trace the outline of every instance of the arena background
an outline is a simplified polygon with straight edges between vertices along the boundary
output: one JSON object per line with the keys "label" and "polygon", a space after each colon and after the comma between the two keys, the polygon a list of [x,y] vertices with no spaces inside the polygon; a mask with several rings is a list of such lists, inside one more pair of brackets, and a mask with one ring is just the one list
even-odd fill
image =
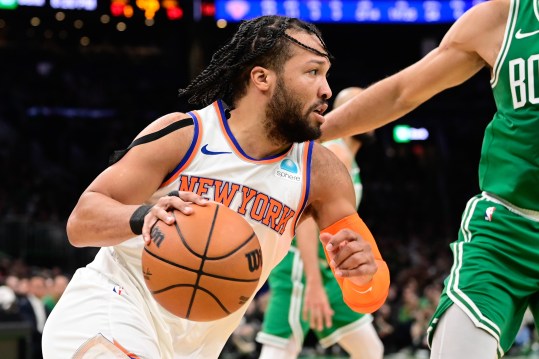
{"label": "arena background", "polygon": [[[78,1],[29,1],[12,9],[1,9],[11,2],[3,0],[0,12],[0,229],[1,280],[13,272],[26,277],[36,270],[50,270],[69,274],[92,259],[96,248],[71,248],[65,235],[65,222],[81,193],[95,176],[107,166],[108,156],[115,150],[125,147],[146,124],[167,112],[191,110],[190,106],[176,95],[178,88],[184,87],[208,63],[213,52],[235,31],[237,24],[229,22],[225,28],[218,28],[211,1],[160,1],[161,8],[150,22],[134,0],[99,1],[93,10],[53,8],[59,4],[70,7]],[[455,239],[461,213],[468,198],[478,192],[477,168],[483,131],[495,109],[485,69],[465,84],[441,94],[397,122],[376,130],[376,143],[361,150],[358,156],[364,187],[364,198],[359,211],[375,235],[392,272],[396,305],[402,304],[401,289],[413,282],[419,296],[428,284],[440,284],[452,263],[448,244]],[[406,23],[318,23],[334,59],[329,80],[335,94],[346,86],[366,86],[399,70],[419,59],[438,44],[451,23],[424,24]],[[427,129],[429,137],[423,141],[395,142],[393,131],[395,124]],[[175,5],[182,12],[172,12],[172,18],[164,9],[164,3]],[[132,6],[133,17],[125,17],[125,6]],[[410,347],[396,345],[388,354]]]}
{"label": "arena background", "polygon": [[[27,221],[32,225],[3,224],[1,248],[10,255],[24,257],[39,265],[61,264],[70,271],[86,260],[79,249],[71,253],[62,237],[63,229],[32,235],[38,221],[64,221],[84,188],[106,166],[109,154],[114,150],[126,146],[144,125],[170,111],[185,111],[192,108],[176,94],[179,87],[183,87],[209,62],[211,55],[236,29],[237,24],[231,23],[224,29],[219,29],[213,16],[204,16],[198,21],[193,20],[187,1],[183,1],[184,18],[174,21],[157,12],[153,27],[146,26],[142,11],[136,12],[132,18],[109,16],[109,23],[101,23],[102,15],[111,13],[106,0],[93,11],[59,10],[48,7],[19,7],[14,10],[0,10],[0,104],[2,164],[3,168],[1,213],[3,221]],[[365,196],[360,213],[378,235],[404,242],[417,235],[443,247],[454,236],[465,201],[477,191],[477,167],[482,133],[494,110],[492,96],[489,91],[488,74],[486,70],[467,83],[439,95],[396,123],[428,129],[428,140],[399,144],[393,140],[393,124],[378,130],[376,143],[358,154],[365,186]],[[451,24],[319,24],[330,50],[335,57],[329,80],[334,93],[347,86],[366,86],[413,63],[438,43]],[[117,31],[118,23],[125,23],[125,31]],[[45,246],[46,237],[54,242]],[[57,13],[65,17],[59,22]]]}

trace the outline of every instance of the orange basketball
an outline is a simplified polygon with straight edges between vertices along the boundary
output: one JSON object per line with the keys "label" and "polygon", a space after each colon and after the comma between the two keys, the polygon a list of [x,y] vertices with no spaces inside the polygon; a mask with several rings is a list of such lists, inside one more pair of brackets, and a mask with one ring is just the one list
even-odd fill
{"label": "orange basketball", "polygon": [[241,215],[223,205],[216,203],[210,203],[205,206],[193,206],[194,210],[191,215],[186,215],[176,210],[172,212],[177,222],[169,226],[160,220],[151,229],[151,243],[145,246],[142,255],[142,268],[145,282],[156,301],[168,311],[179,317],[195,321],[210,321],[222,318],[239,309],[255,293],[262,270],[262,253],[259,241],[251,226]]}

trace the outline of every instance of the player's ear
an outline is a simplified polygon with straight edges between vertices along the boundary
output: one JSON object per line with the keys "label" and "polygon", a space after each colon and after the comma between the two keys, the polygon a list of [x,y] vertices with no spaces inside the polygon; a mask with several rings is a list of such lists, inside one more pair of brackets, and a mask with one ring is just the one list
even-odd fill
{"label": "player's ear", "polygon": [[255,66],[251,71],[250,76],[253,83],[258,89],[262,91],[266,91],[270,89],[272,85],[272,82],[274,78],[273,72],[263,67],[259,66]]}

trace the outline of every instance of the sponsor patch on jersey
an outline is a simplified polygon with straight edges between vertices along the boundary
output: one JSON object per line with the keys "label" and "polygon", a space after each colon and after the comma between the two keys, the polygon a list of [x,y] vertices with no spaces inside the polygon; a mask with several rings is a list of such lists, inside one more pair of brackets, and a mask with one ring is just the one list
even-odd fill
{"label": "sponsor patch on jersey", "polygon": [[299,173],[298,166],[295,162],[289,159],[285,159],[280,162],[279,168],[275,170],[274,175],[277,177],[289,180],[296,182],[301,182],[302,178]]}

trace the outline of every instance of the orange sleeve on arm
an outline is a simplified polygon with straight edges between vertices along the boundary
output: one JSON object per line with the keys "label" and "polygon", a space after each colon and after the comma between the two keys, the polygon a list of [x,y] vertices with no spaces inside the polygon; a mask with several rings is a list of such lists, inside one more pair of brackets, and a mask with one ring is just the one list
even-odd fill
{"label": "orange sleeve on arm", "polygon": [[[356,285],[347,278],[339,277],[335,276],[341,288],[345,302],[352,310],[362,313],[371,313],[379,309],[384,303],[389,293],[390,277],[388,266],[382,258],[374,238],[369,229],[361,219],[358,214],[353,214],[340,220],[321,231],[323,233],[335,234],[341,230],[347,228],[356,232],[365,240],[369,242],[378,268],[371,282],[361,286]],[[330,259],[325,248],[324,248],[327,258]]]}

